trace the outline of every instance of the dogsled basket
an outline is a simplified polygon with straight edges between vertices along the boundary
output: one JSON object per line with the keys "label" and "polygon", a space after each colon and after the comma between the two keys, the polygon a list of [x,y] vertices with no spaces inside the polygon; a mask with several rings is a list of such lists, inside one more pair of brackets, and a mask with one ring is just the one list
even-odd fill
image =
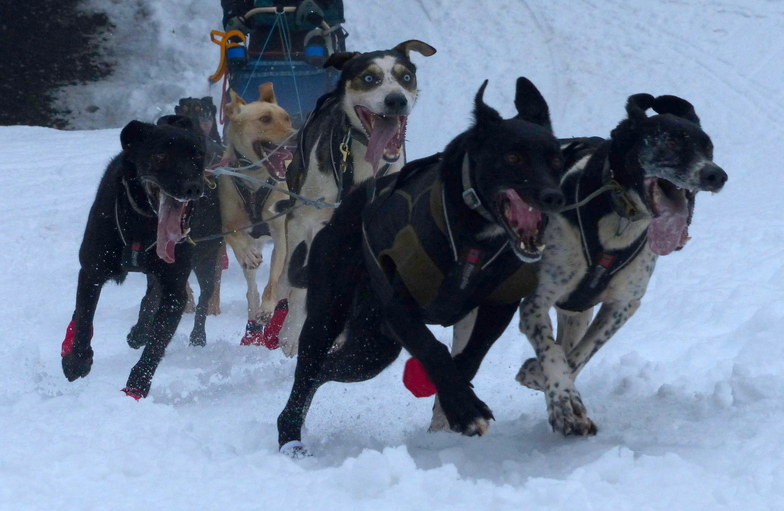
{"label": "dogsled basket", "polygon": [[245,13],[244,18],[250,29],[248,35],[236,30],[225,33],[213,31],[211,40],[223,46],[221,68],[210,79],[213,83],[220,79],[222,70],[227,76],[228,86],[247,102],[258,100],[258,86],[272,81],[278,104],[290,114],[295,127],[299,127],[314,108],[319,97],[333,88],[338,76],[336,71],[324,69],[323,64],[332,53],[345,51],[345,39],[347,34],[342,27],[344,20],[342,0],[255,0],[253,8]]}

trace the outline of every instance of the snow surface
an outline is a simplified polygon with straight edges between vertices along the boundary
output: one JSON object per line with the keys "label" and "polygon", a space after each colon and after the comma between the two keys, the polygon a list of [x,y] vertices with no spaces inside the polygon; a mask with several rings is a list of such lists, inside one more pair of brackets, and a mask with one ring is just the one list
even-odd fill
{"label": "snow surface", "polygon": [[[549,431],[543,396],[516,384],[514,374],[532,350],[513,325],[492,349],[475,380],[476,393],[490,405],[497,419],[485,438],[426,433],[432,400],[413,398],[400,383],[404,356],[373,381],[357,384],[328,384],[317,393],[303,438],[317,456],[296,462],[277,453],[275,420],[289,393],[295,362],[263,348],[238,346],[245,318],[244,282],[235,261],[223,276],[222,314],[207,321],[208,346],[194,349],[187,344],[193,316],[185,316],[154,379],[150,397],[138,403],[119,392],[139,354],[124,343],[145,287],[141,275],[131,275],[123,286],[106,285],[96,316],[93,372],[86,378],[69,384],[61,373],[59,350],[74,305],[78,247],[94,191],[106,163],[119,149],[119,128],[133,118],[148,120],[171,111],[179,96],[208,94],[206,78],[217,65],[217,49],[206,37],[221,19],[218,0],[111,1],[119,68],[114,80],[64,91],[65,100],[100,110],[75,117],[84,128],[115,128],[67,132],[31,127],[0,127],[0,217],[5,249],[0,254],[0,430],[0,510],[353,510],[422,509],[769,510],[784,509],[784,341],[784,222],[780,217],[784,128],[784,3],[777,0],[731,1],[426,0],[393,2],[345,0],[349,48],[363,51],[390,47],[414,37],[439,49],[431,59],[415,56],[421,93],[409,123],[408,154],[417,158],[439,150],[470,123],[471,99],[484,78],[490,78],[486,101],[511,116],[514,81],[521,74],[534,80],[550,103],[555,131],[559,136],[606,135],[624,115],[625,98],[632,93],[675,94],[692,101],[715,145],[715,160],[731,177],[720,195],[700,194],[687,249],[661,259],[639,312],[582,372],[577,384],[600,433],[592,439],[564,438]],[[437,335],[447,343],[449,331],[437,329]]]}

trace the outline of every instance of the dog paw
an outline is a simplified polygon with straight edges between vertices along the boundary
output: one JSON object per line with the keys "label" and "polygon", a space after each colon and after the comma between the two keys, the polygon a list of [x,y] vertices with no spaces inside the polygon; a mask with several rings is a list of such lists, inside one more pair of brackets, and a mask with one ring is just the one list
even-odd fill
{"label": "dog paw", "polygon": [[573,435],[580,436],[594,436],[597,432],[597,428],[593,422],[588,418],[586,409],[578,392],[574,389],[568,389],[554,390],[551,385],[546,391],[547,406],[549,418],[549,422],[555,432],[560,432],[565,436]]}
{"label": "dog paw", "polygon": [[263,261],[261,252],[254,246],[249,246],[242,250],[236,252],[237,259],[243,269],[250,270],[257,269]]}
{"label": "dog paw", "polygon": [[540,362],[535,358],[530,358],[523,364],[515,378],[520,384],[534,390],[542,391],[545,386],[544,382],[545,380]]}
{"label": "dog paw", "polygon": [[148,341],[148,338],[146,330],[137,324],[133,326],[128,334],[126,339],[129,346],[133,349],[138,349],[146,345]]}
{"label": "dog paw", "polygon": [[467,436],[481,436],[487,433],[489,426],[489,420],[494,418],[492,413],[487,405],[477,397],[468,386],[465,391],[439,395],[439,399],[452,431],[458,432]]}
{"label": "dog paw", "polygon": [[198,332],[194,330],[190,333],[189,345],[192,346],[203,347],[207,345],[206,333],[202,331],[203,332]]}
{"label": "dog paw", "polygon": [[302,459],[314,456],[301,442],[296,440],[288,442],[280,447],[279,452],[293,459]]}
{"label": "dog paw", "polygon": [[83,353],[72,352],[67,354],[62,357],[62,366],[63,372],[68,381],[72,382],[81,377],[87,376],[90,372],[93,361],[93,350],[88,348],[88,351]]}

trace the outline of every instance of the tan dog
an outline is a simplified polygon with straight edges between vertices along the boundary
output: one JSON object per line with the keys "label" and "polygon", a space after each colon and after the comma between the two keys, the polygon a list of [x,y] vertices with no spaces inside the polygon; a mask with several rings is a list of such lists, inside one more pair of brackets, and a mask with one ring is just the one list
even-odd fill
{"label": "tan dog", "polygon": [[[220,205],[224,232],[231,232],[225,236],[243,270],[248,286],[248,330],[242,344],[259,344],[263,324],[270,320],[276,304],[278,282],[284,266],[286,250],[285,229],[285,216],[280,216],[261,224],[278,213],[275,207],[278,202],[289,197],[279,189],[287,190],[286,169],[293,155],[283,146],[295,133],[288,113],[277,104],[272,83],[259,85],[260,100],[248,104],[234,92],[230,91],[231,101],[223,107],[228,123],[225,139],[226,147],[223,160],[232,164],[236,171],[254,179],[252,181],[226,175],[219,176]],[[262,261],[261,247],[270,237],[274,243],[269,280],[261,297],[256,284],[256,271]],[[262,185],[262,181],[277,188],[273,190]]]}

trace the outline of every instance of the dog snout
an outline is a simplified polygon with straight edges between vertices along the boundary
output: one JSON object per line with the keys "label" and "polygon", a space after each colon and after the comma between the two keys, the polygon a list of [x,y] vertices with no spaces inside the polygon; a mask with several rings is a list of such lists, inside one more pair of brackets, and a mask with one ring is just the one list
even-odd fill
{"label": "dog snout", "polygon": [[540,192],[539,199],[540,202],[544,211],[559,211],[565,206],[566,202],[565,196],[563,194],[560,189],[554,188],[545,188]]}
{"label": "dog snout", "polygon": [[203,187],[202,180],[192,180],[184,183],[183,188],[183,197],[188,200],[193,200],[197,199],[202,196],[204,190]]}
{"label": "dog snout", "polygon": [[396,115],[403,114],[408,104],[408,100],[403,94],[399,93],[391,93],[386,96],[384,102],[387,109],[388,115]]}
{"label": "dog snout", "polygon": [[699,172],[700,186],[703,190],[714,192],[721,190],[728,179],[726,172],[721,168],[713,163],[709,163],[702,167]]}

